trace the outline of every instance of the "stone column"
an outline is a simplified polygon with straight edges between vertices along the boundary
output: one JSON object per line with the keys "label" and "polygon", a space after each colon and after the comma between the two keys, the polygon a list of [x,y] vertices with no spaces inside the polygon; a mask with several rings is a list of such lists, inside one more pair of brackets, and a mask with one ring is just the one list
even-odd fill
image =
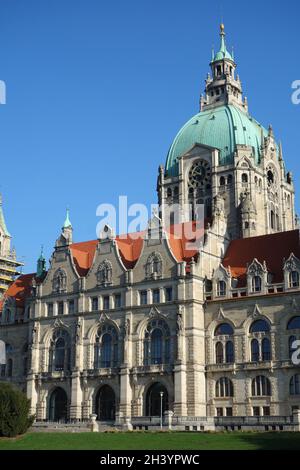
{"label": "stone column", "polygon": [[70,420],[74,421],[83,419],[82,418],[82,390],[80,380],[80,373],[77,369],[72,373],[71,384],[71,395],[70,416]]}
{"label": "stone column", "polygon": [[131,416],[131,409],[132,393],[132,389],[130,383],[129,367],[126,364],[121,367],[120,376],[120,412],[122,412],[125,417],[127,417]]}
{"label": "stone column", "polygon": [[177,416],[187,416],[187,404],[186,381],[186,366],[179,362],[174,366],[174,414]]}

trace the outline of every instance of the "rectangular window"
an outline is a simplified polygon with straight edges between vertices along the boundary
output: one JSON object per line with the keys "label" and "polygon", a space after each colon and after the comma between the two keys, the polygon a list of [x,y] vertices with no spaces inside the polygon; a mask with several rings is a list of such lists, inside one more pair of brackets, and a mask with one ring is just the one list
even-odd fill
{"label": "rectangular window", "polygon": [[226,410],[226,416],[228,417],[232,417],[233,415],[233,411],[232,407],[227,407]]}
{"label": "rectangular window", "polygon": [[104,310],[108,310],[110,307],[110,300],[109,296],[104,296],[103,299],[103,308]]}
{"label": "rectangular window", "polygon": [[253,416],[260,416],[260,407],[253,407]]}
{"label": "rectangular window", "polygon": [[223,408],[219,407],[216,408],[217,417],[223,417]]}
{"label": "rectangular window", "polygon": [[147,291],[143,290],[145,291],[141,291],[140,294],[140,304],[142,305],[146,305],[147,303]]}
{"label": "rectangular window", "polygon": [[266,406],[264,407],[263,408],[263,416],[270,416],[270,407]]}
{"label": "rectangular window", "polygon": [[114,305],[116,309],[120,308],[121,306],[121,294],[116,294],[114,298]]}
{"label": "rectangular window", "polygon": [[58,302],[58,315],[63,315],[64,313],[64,303],[62,302]]}
{"label": "rectangular window", "polygon": [[98,311],[98,297],[94,297],[91,299],[91,303],[92,311]]}
{"label": "rectangular window", "polygon": [[49,317],[53,316],[53,303],[48,303],[47,306],[47,316]]}
{"label": "rectangular window", "polygon": [[165,291],[166,301],[167,302],[171,302],[173,299],[173,291],[172,287],[167,287]]}
{"label": "rectangular window", "polygon": [[158,289],[154,289],[152,293],[153,297],[153,303],[155,304],[160,303],[160,290]]}
{"label": "rectangular window", "polygon": [[68,313],[70,314],[74,314],[75,310],[75,302],[74,300],[70,300],[68,303]]}

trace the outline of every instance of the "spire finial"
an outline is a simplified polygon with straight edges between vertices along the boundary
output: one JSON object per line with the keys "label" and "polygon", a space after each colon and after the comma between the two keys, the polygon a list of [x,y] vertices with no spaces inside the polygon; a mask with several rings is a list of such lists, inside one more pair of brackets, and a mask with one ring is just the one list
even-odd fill
{"label": "spire finial", "polygon": [[72,227],[72,224],[71,223],[69,214],[70,214],[69,208],[67,208],[66,211],[66,218],[64,223],[63,228],[68,228]]}
{"label": "spire finial", "polygon": [[223,22],[220,24],[220,35],[226,36],[225,35],[225,26]]}

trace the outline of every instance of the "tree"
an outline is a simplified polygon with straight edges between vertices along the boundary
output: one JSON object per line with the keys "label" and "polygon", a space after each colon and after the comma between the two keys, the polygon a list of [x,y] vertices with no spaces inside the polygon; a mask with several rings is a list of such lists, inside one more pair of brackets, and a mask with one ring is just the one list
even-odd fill
{"label": "tree", "polygon": [[30,416],[29,412],[30,410],[30,400],[27,399],[26,395],[9,384],[5,383],[0,383],[0,436],[10,437],[14,437],[21,434],[24,434],[32,424],[34,420],[34,416]]}

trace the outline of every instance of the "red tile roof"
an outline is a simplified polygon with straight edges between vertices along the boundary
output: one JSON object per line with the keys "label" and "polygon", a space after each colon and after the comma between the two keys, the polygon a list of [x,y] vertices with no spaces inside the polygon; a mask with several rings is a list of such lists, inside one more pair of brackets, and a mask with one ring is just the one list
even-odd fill
{"label": "red tile roof", "polygon": [[20,275],[10,286],[6,292],[0,304],[0,312],[7,297],[11,297],[15,298],[18,307],[24,307],[25,299],[30,295],[32,286],[32,281],[35,277],[35,274],[30,274]]}
{"label": "red tile roof", "polygon": [[291,253],[300,259],[299,229],[291,231],[283,232],[267,235],[235,240],[231,242],[226,252],[223,262],[224,267],[230,267],[232,276],[238,279],[238,287],[242,287],[246,285],[246,276],[247,268],[255,257],[261,264],[265,261],[269,273],[273,273],[273,283],[279,283],[283,281],[283,267],[284,259],[288,259]]}

